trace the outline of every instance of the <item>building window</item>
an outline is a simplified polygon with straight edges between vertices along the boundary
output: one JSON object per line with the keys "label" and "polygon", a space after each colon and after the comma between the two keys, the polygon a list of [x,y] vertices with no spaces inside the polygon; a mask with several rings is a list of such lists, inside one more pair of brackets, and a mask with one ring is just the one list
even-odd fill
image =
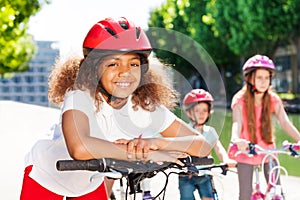
{"label": "building window", "polygon": [[282,93],[287,93],[292,91],[292,76],[291,61],[291,57],[289,56],[280,56],[282,57],[278,57],[275,59],[276,71],[277,71],[275,77],[277,78],[273,79],[273,85],[274,85],[277,92]]}

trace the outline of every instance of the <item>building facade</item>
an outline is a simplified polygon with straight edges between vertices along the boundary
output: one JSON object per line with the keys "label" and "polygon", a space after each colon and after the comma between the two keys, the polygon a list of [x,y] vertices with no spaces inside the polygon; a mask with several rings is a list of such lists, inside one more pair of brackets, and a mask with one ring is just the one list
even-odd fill
{"label": "building facade", "polygon": [[29,69],[25,72],[19,73],[15,73],[13,77],[8,79],[0,78],[0,100],[9,100],[26,103],[44,106],[48,106],[48,77],[52,67],[55,63],[55,59],[59,56],[59,52],[58,43],[53,41],[36,41],[38,49],[36,54],[30,62],[29,65]]}
{"label": "building facade", "polygon": [[274,83],[276,91],[280,93],[290,93],[299,94],[300,92],[300,65],[297,64],[297,51],[295,47],[291,45],[284,48],[279,48],[276,50],[275,57],[274,62],[275,60],[276,70],[276,75],[275,83]]}

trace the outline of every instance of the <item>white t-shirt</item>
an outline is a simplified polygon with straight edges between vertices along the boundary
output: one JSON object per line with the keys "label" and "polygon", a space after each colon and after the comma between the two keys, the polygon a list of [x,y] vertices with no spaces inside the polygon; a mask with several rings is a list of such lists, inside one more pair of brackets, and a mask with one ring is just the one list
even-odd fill
{"label": "white t-shirt", "polygon": [[[65,111],[74,109],[81,111],[88,116],[91,136],[110,141],[114,141],[121,138],[129,139],[138,137],[141,133],[145,137],[159,137],[161,132],[171,125],[171,124],[177,117],[164,106],[158,106],[154,112],[145,111],[138,106],[138,110],[133,110],[130,96],[125,106],[119,110],[114,109],[104,101],[99,112],[96,112],[96,108],[93,100],[87,91],[75,90],[67,93],[61,111],[61,116]],[[57,160],[66,159],[71,159],[68,153],[61,128],[61,117],[54,131],[54,136],[52,140],[41,140],[36,143],[26,157],[26,166],[33,165],[33,168],[29,176],[43,186],[51,191],[64,196],[74,197],[86,194],[96,189],[103,182],[103,178],[90,181],[91,176],[98,172],[82,171],[65,171],[61,172],[56,169],[56,164]]]}
{"label": "white t-shirt", "polygon": [[214,147],[217,142],[219,139],[219,137],[216,131],[212,126],[204,125],[203,124],[203,129],[202,134],[197,128],[196,130],[193,126],[192,123],[189,123],[189,126],[194,128],[196,131],[197,129],[198,133],[203,135],[206,140],[210,145],[212,147]]}

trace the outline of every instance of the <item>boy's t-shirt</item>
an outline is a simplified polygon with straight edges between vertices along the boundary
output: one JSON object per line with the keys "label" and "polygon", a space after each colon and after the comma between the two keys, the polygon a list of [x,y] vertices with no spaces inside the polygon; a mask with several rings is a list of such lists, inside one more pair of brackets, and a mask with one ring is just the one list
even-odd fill
{"label": "boy's t-shirt", "polygon": [[217,142],[219,139],[219,137],[216,131],[212,126],[204,125],[203,126],[203,132],[201,133],[196,129],[194,128],[192,123],[189,123],[189,126],[193,128],[199,132],[199,134],[203,135],[206,140],[210,145],[212,147],[214,147]]}

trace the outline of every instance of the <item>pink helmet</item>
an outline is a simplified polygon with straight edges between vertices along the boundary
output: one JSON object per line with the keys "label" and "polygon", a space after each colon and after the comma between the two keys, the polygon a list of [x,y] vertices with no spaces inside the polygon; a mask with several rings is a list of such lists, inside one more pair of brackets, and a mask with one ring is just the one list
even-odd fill
{"label": "pink helmet", "polygon": [[199,102],[205,102],[210,103],[214,101],[214,100],[211,94],[203,89],[194,89],[185,95],[185,96],[183,100],[183,106],[184,110],[188,110],[189,109]]}
{"label": "pink helmet", "polygon": [[244,76],[245,76],[250,72],[255,69],[260,68],[266,69],[270,71],[271,71],[272,75],[273,75],[276,69],[274,64],[272,60],[268,57],[264,55],[255,55],[253,56],[247,60],[243,66],[243,68]]}

